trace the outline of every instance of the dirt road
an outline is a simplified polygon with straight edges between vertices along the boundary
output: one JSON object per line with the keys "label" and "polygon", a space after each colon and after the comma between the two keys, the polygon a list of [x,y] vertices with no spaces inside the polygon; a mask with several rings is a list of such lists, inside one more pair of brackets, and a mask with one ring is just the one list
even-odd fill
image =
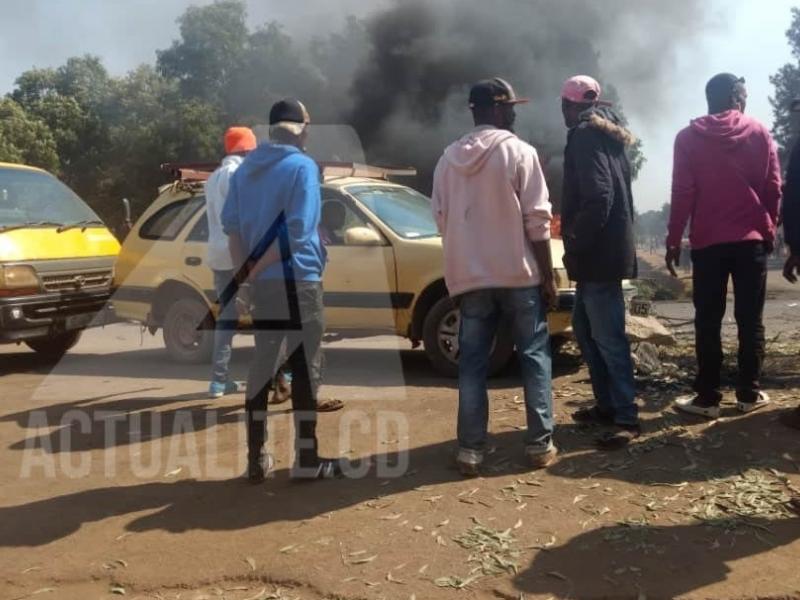
{"label": "dirt road", "polygon": [[[324,454],[344,454],[365,468],[348,479],[310,484],[289,483],[291,416],[283,406],[270,413],[271,448],[278,460],[276,477],[255,488],[237,478],[244,468],[241,394],[214,401],[205,396],[207,369],[169,364],[158,339],[143,338],[135,327],[117,326],[89,332],[79,346],[50,372],[31,352],[0,348],[0,598],[75,599],[103,598],[230,599],[587,598],[800,598],[800,516],[789,510],[790,486],[800,487],[800,436],[776,424],[777,415],[800,400],[797,346],[780,346],[768,379],[776,407],[742,418],[728,405],[723,418],[713,423],[674,415],[668,401],[684,390],[691,363],[686,344],[664,355],[665,373],[639,380],[647,436],[627,451],[603,455],[592,448],[597,431],[575,428],[567,415],[590,398],[585,373],[573,356],[557,361],[555,385],[561,461],[544,472],[530,473],[522,462],[524,416],[515,369],[493,383],[491,417],[493,451],[485,477],[464,481],[451,466],[456,398],[454,383],[431,374],[423,355],[388,337],[328,347],[326,396],[344,399],[348,410],[321,416],[320,435]],[[234,357],[234,371],[243,376],[249,354],[247,340]],[[797,319],[778,325],[787,337],[798,333]]]}

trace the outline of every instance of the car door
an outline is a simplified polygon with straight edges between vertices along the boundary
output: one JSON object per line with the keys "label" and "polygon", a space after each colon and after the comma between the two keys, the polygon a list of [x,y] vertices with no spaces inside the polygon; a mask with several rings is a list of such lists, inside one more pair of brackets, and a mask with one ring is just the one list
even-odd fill
{"label": "car door", "polygon": [[[323,215],[320,231],[327,250],[328,260],[324,275],[326,325],[329,331],[345,331],[367,333],[395,333],[395,318],[393,304],[397,288],[394,251],[388,240],[350,200],[333,190],[323,189]],[[327,214],[340,213],[339,222],[331,224]],[[375,235],[362,235],[365,229]]]}
{"label": "car door", "polygon": [[190,222],[182,234],[181,263],[181,272],[184,280],[197,291],[202,292],[209,302],[216,302],[212,271],[207,262],[208,224],[205,205],[198,212],[198,213]]}

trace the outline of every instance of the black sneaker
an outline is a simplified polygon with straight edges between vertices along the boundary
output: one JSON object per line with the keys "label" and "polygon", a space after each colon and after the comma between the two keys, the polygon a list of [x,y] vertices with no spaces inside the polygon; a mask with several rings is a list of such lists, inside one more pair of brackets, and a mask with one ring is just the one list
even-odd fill
{"label": "black sneaker", "polygon": [[313,465],[303,465],[298,462],[293,466],[290,475],[291,479],[297,481],[312,481],[326,479],[333,479],[342,476],[343,472],[342,465],[340,459],[318,459]]}
{"label": "black sneaker", "polygon": [[603,450],[617,450],[625,448],[634,440],[641,436],[642,430],[640,425],[622,425],[618,424],[615,431],[603,435],[596,440],[598,447]]}
{"label": "black sneaker", "polygon": [[273,456],[268,453],[264,453],[255,460],[249,460],[247,470],[246,476],[249,482],[253,484],[259,484],[264,482],[269,472],[273,470],[275,462]]}
{"label": "black sneaker", "polygon": [[594,424],[607,426],[614,425],[613,414],[602,412],[597,405],[590,408],[584,408],[574,412],[571,416],[574,422],[587,425]]}

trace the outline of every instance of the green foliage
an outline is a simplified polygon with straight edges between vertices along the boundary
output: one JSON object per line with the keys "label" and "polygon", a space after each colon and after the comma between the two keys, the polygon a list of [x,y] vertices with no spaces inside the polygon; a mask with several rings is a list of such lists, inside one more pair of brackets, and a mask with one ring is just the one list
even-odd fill
{"label": "green foliage", "polygon": [[59,160],[56,146],[56,142],[46,124],[26,113],[24,109],[16,102],[10,98],[0,99],[0,162],[6,162],[24,164],[40,167],[52,172],[57,172],[59,168]]}
{"label": "green foliage", "polygon": [[773,134],[780,149],[783,160],[787,160],[800,132],[800,123],[796,115],[790,111],[791,102],[800,97],[800,8],[792,8],[792,23],[786,34],[795,62],[786,64],[779,69],[777,73],[770,77],[770,81],[775,88],[774,96],[769,99],[773,109],[774,119]]}

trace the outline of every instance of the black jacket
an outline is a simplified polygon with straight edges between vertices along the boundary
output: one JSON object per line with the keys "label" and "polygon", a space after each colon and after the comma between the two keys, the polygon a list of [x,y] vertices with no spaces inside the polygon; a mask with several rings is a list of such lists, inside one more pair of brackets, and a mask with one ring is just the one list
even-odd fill
{"label": "black jacket", "polygon": [[622,126],[621,119],[609,108],[597,107],[582,114],[580,124],[569,132],[564,161],[564,180],[561,215],[565,253],[564,262],[571,280],[581,282],[613,282],[636,277],[637,271],[634,230],[634,212],[631,185],[631,168],[625,148],[635,142],[634,136]]}
{"label": "black jacket", "polygon": [[798,141],[792,150],[787,170],[786,181],[784,192],[783,219],[784,235],[786,243],[790,246],[792,255],[800,256],[800,141]]}

